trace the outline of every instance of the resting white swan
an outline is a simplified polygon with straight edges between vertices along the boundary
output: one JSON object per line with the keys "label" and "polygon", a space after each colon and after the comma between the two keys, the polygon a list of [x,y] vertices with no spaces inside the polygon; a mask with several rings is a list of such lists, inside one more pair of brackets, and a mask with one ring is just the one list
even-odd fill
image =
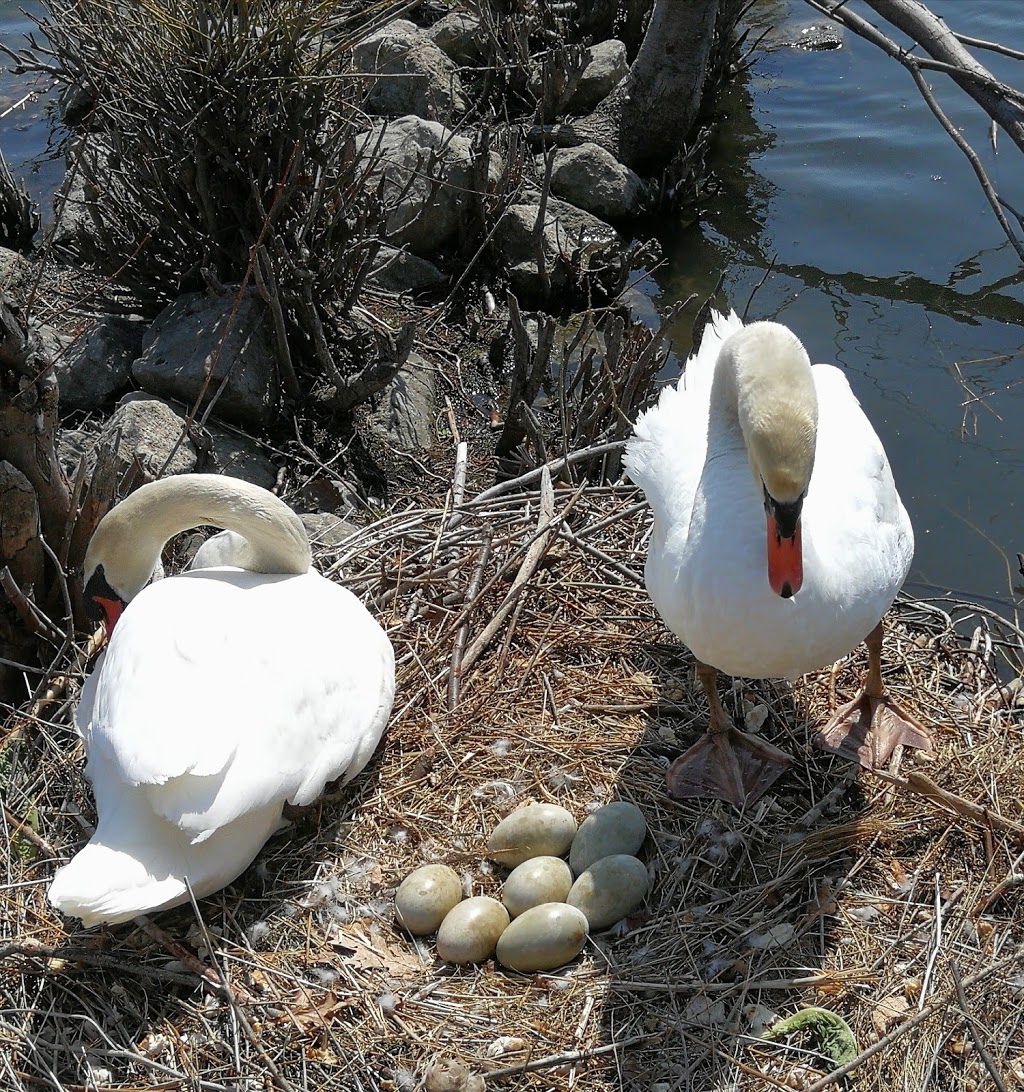
{"label": "resting white swan", "polygon": [[677,387],[664,389],[657,405],[640,417],[624,461],[631,477],[644,491],[655,516],[645,569],[646,586],[665,623],[694,653],[710,707],[710,732],[673,764],[668,773],[668,792],[677,797],[715,796],[738,804],[756,800],[790,763],[786,754],[735,728],[716,695],[716,669],[742,677],[795,677],[833,662],[866,640],[870,665],[862,696],[842,709],[817,736],[820,744],[872,767],[884,762],[898,743],[929,749],[928,733],[885,693],[880,674],[881,620],[907,575],[913,555],[913,529],[899,497],[883,447],[839,369],[824,364],[812,367],[802,343],[787,327],[766,321],[744,326],[737,316],[713,313],[696,354],[690,358]]}
{"label": "resting white swan", "polygon": [[[353,594],[310,569],[310,548],[300,519],[277,497],[249,483],[216,475],[185,475],[144,485],[113,509],[97,526],[85,559],[86,597],[105,614],[110,643],[84,686],[76,714],[99,818],[94,838],[54,876],[48,895],[52,905],[87,924],[118,922],[188,901],[186,878],[197,898],[217,890],[242,873],[280,823],[284,802],[305,806],[316,799],[330,780],[354,777],[370,759],[389,716],[394,694],[394,654],[386,634]],[[208,550],[200,568],[146,585],[166,541],[180,530],[208,524],[233,530]]]}

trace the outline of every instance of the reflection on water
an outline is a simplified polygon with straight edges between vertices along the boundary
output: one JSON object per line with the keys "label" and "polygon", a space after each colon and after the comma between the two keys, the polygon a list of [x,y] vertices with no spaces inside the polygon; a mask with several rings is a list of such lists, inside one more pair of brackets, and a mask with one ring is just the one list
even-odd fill
{"label": "reflection on water", "polygon": [[[1024,271],[1001,233],[966,161],[932,117],[905,71],[869,44],[847,34],[843,50],[819,53],[777,49],[759,59],[752,72],[725,95],[715,165],[723,186],[695,224],[670,227],[663,235],[670,266],[656,275],[663,298],[707,295],[723,275],[720,298],[742,310],[759,282],[748,317],[783,320],[800,334],[813,358],[842,366],[885,444],[918,536],[911,588],[937,588],[1016,605],[1021,599],[1015,552],[1024,550],[1024,519],[1018,497],[1024,448],[1019,422],[1024,411]],[[964,96],[937,80],[932,85],[1009,197],[1022,203],[1018,155],[1008,140],[1001,158],[992,155],[984,116],[963,104]],[[1024,49],[1024,25],[1002,0],[975,0],[969,6],[938,0],[930,5],[960,31]],[[815,12],[796,1],[757,5],[759,22],[770,12],[776,25],[813,23]],[[1020,83],[1019,66],[990,54],[983,61],[1000,77]],[[689,346],[692,308],[675,334],[682,356]]]}

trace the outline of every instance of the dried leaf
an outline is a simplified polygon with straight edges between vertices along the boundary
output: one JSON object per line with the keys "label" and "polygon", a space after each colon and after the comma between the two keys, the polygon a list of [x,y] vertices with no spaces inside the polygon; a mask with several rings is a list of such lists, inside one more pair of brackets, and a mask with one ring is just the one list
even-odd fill
{"label": "dried leaf", "polygon": [[351,999],[342,999],[332,992],[328,992],[318,997],[312,997],[309,990],[299,990],[286,1006],[284,1012],[274,1018],[275,1023],[289,1022],[302,1034],[313,1034],[322,1032],[341,1011],[358,1008],[357,1004]]}
{"label": "dried leaf", "polygon": [[872,1024],[877,1034],[881,1037],[909,1011],[910,1005],[906,997],[901,995],[892,995],[881,1000],[872,1013]]}
{"label": "dried leaf", "polygon": [[411,978],[421,978],[423,965],[417,954],[404,944],[391,944],[379,930],[373,928],[368,935],[361,932],[358,926],[347,926],[344,938],[334,942],[334,948],[342,962],[362,970],[381,971],[390,976],[406,982]]}

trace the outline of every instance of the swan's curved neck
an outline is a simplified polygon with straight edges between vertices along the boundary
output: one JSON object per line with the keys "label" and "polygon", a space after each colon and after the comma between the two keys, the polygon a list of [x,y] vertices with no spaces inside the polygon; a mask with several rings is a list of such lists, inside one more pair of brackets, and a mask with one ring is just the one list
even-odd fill
{"label": "swan's curved neck", "polygon": [[287,505],[268,491],[249,483],[220,475],[196,474],[170,477],[144,485],[112,509],[98,525],[87,550],[84,575],[87,581],[102,564],[107,585],[126,603],[146,586],[167,541],[180,531],[207,525],[234,531],[243,538],[232,561],[241,568],[264,573],[304,574],[312,564],[309,544],[301,521]]}

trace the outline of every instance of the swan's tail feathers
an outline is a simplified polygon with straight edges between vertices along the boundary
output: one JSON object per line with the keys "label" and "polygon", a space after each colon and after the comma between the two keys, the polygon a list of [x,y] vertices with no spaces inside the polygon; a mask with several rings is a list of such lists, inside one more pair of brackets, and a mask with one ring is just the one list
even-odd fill
{"label": "swan's tail feathers", "polygon": [[130,920],[141,914],[178,905],[188,900],[188,889],[182,877],[168,875],[154,875],[143,863],[124,852],[94,841],[87,845],[67,864],[58,869],[48,891],[48,902],[63,914],[80,918],[86,927],[101,923],[114,924]]}

